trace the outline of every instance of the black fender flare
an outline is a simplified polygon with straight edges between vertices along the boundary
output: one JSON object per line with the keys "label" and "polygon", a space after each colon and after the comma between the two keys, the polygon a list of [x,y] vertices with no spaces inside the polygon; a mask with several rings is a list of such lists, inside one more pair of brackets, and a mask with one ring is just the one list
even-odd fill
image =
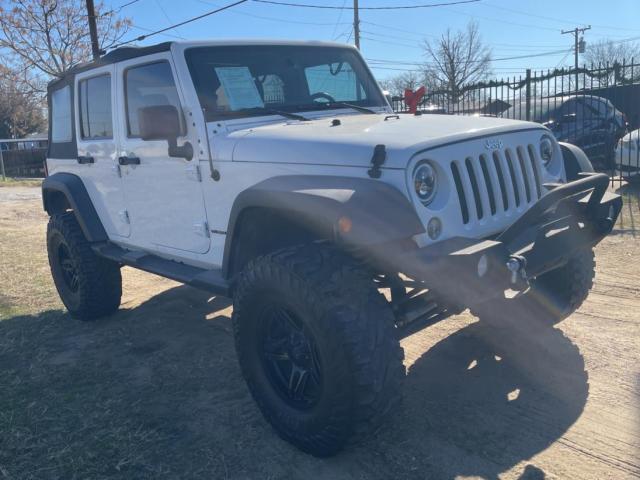
{"label": "black fender flare", "polygon": [[223,258],[223,276],[228,276],[233,254],[233,245],[239,234],[239,225],[243,212],[253,208],[273,209],[296,220],[320,237],[356,247],[373,247],[394,241],[407,239],[425,231],[412,203],[397,188],[377,180],[353,177],[298,175],[287,175],[267,179],[241,192],[236,198],[232,207],[228,225]]}
{"label": "black fender flare", "polygon": [[76,175],[68,173],[56,173],[44,179],[42,186],[43,209],[50,215],[64,213],[68,208],[72,210],[85,236],[89,242],[98,242],[107,241],[108,237],[82,180]]}
{"label": "black fender flare", "polygon": [[567,178],[567,181],[572,181],[580,178],[579,173],[584,172],[588,172],[592,173],[595,171],[589,159],[582,149],[575,145],[563,142],[559,142],[563,158],[564,165]]}

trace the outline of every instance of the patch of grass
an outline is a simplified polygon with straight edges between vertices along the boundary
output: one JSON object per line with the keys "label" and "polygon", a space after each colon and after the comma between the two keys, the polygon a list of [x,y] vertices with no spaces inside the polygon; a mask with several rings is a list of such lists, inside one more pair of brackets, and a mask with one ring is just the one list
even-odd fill
{"label": "patch of grass", "polygon": [[25,187],[40,187],[42,183],[43,179],[34,179],[12,178],[8,178],[3,181],[0,177],[0,187],[14,187],[18,186]]}

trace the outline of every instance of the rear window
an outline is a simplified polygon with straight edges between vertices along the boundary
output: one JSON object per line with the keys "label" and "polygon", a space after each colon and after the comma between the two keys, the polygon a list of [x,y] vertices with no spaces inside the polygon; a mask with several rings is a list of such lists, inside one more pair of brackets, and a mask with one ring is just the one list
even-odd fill
{"label": "rear window", "polygon": [[51,112],[52,126],[51,139],[52,143],[64,143],[72,141],[71,89],[68,85],[51,93]]}

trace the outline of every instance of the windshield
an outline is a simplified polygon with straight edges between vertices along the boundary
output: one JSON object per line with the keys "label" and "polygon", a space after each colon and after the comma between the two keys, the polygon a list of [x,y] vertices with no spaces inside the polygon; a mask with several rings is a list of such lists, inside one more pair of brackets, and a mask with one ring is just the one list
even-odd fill
{"label": "windshield", "polygon": [[375,81],[358,54],[353,49],[337,47],[260,45],[249,46],[196,47],[186,51],[185,56],[199,99],[207,121],[241,117],[265,115],[264,108],[289,112],[320,110],[332,107],[334,102],[343,102],[363,107],[385,107],[386,103]]}

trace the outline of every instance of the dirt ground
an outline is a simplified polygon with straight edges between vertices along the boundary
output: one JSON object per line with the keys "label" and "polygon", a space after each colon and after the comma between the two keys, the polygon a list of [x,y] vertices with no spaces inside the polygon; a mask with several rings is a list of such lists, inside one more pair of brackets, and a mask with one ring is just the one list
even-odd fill
{"label": "dirt ground", "polygon": [[155,276],[124,268],[124,302],[118,314],[93,324],[71,320],[60,303],[49,276],[44,241],[46,223],[37,188],[9,187],[0,189],[0,479],[455,479],[615,479],[640,478],[640,261],[640,202],[637,188],[622,187],[626,208],[613,234],[597,247],[597,276],[595,288],[585,305],[575,314],[551,330],[522,328],[518,333],[489,328],[467,313],[447,319],[403,340],[408,370],[403,405],[390,425],[366,443],[325,461],[304,455],[279,439],[260,415],[241,378],[233,349],[229,302]]}

